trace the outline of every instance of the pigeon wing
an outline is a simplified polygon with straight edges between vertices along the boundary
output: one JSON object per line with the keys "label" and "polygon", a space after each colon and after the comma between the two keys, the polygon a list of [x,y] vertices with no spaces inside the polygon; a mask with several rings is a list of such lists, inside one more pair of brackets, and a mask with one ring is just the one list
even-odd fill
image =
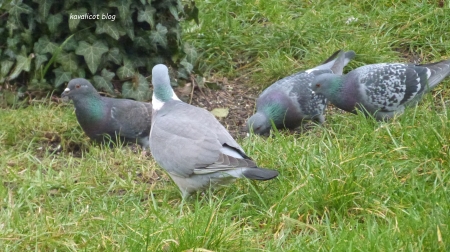
{"label": "pigeon wing", "polygon": [[152,105],[149,103],[139,102],[131,100],[121,99],[120,100],[116,99],[105,98],[110,105],[110,121],[115,130],[119,131],[121,136],[128,138],[136,138],[142,136],[148,135],[150,130],[151,123],[151,119]]}
{"label": "pigeon wing", "polygon": [[[154,157],[159,157],[156,161],[170,173],[185,177],[195,174],[205,174],[230,169],[241,166],[248,167],[246,162],[232,156],[243,152],[239,146],[224,127],[219,123],[211,113],[203,109],[192,106],[179,101],[168,101],[164,105],[154,116],[150,139],[150,147]],[[158,149],[151,147],[158,140]]]}

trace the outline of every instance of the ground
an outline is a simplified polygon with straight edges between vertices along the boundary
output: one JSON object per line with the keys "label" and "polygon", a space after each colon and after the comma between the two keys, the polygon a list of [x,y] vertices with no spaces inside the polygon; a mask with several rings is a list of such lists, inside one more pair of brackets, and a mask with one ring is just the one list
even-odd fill
{"label": "ground", "polygon": [[204,108],[210,111],[217,108],[228,108],[229,112],[227,117],[217,118],[228,130],[232,136],[236,138],[240,137],[244,137],[246,133],[244,129],[246,120],[254,113],[256,100],[262,90],[257,87],[252,87],[248,85],[241,79],[229,80],[226,78],[212,78],[206,82],[209,83],[214,83],[217,88],[200,88],[196,85],[192,93],[192,86],[189,82],[185,87],[176,88],[174,89],[177,94],[182,100],[195,106]]}

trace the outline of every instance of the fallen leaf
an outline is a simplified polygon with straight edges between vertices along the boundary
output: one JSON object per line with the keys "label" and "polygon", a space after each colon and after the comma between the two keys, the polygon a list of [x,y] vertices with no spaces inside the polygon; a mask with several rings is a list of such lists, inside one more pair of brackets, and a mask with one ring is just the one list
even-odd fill
{"label": "fallen leaf", "polygon": [[212,110],[211,113],[215,116],[219,118],[226,117],[228,115],[229,111],[229,109],[227,108],[216,108]]}

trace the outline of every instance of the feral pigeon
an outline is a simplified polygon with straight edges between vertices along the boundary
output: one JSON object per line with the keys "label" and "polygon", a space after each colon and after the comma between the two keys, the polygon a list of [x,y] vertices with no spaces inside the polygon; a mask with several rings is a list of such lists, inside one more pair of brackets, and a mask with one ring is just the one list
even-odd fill
{"label": "feral pigeon", "polygon": [[69,99],[73,100],[77,119],[80,125],[88,137],[97,142],[102,142],[106,140],[105,136],[115,142],[118,135],[125,143],[129,142],[138,143],[146,150],[149,146],[149,137],[151,122],[151,117],[152,107],[151,103],[147,103],[126,99],[119,99],[104,97],[100,95],[90,82],[82,78],[71,79],[61,96],[63,98]]}
{"label": "feral pigeon", "polygon": [[366,65],[355,69],[345,75],[325,74],[319,76],[315,78],[312,84],[312,88],[316,93],[324,95],[330,102],[339,108],[349,112],[356,113],[357,108],[365,113],[373,116],[378,120],[382,120],[389,119],[403,112],[405,107],[415,104],[422,98],[423,94],[429,91],[450,74],[450,60],[446,60],[435,63],[419,65],[399,63],[386,63]]}
{"label": "feral pigeon", "polygon": [[246,155],[243,150],[219,121],[208,111],[180,101],[174,92],[170,84],[168,69],[164,64],[155,65],[152,71],[152,83],[154,87],[152,102],[153,107],[152,124],[150,135],[150,149],[153,157],[160,166],[165,169],[181,191],[184,199],[194,192],[227,184],[241,177],[258,180],[268,180],[274,178],[278,175],[278,171],[257,167],[255,162]]}
{"label": "feral pigeon", "polygon": [[323,114],[326,107],[327,101],[323,95],[315,94],[310,90],[310,85],[315,76],[325,73],[329,73],[342,74],[344,66],[347,65],[350,60],[355,57],[355,52],[351,51],[345,52],[340,50],[335,53],[321,65],[308,70],[302,71],[277,81],[262,92],[256,102],[256,113],[249,118],[247,122],[247,129],[257,134],[264,135],[269,133],[273,123],[276,128],[284,128],[293,129],[301,125],[303,120],[313,120],[321,124],[325,120]]}

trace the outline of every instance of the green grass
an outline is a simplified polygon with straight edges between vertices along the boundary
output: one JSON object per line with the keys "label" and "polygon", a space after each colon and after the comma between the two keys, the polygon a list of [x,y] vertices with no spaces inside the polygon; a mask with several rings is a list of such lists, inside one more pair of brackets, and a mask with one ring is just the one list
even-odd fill
{"label": "green grass", "polygon": [[[438,1],[389,1],[385,0],[339,1],[328,0],[308,1],[301,0],[293,1],[263,0],[251,1],[208,0],[198,3],[200,11],[200,25],[188,24],[185,40],[194,45],[203,53],[199,64],[201,69],[221,75],[241,77],[243,75],[251,77],[251,82],[258,85],[267,86],[276,80],[289,74],[318,65],[338,49],[351,49],[357,53],[357,58],[350,63],[351,69],[365,64],[384,62],[409,61],[404,55],[412,55],[427,62],[450,58],[450,34],[448,30],[450,23],[450,5],[446,0],[443,7],[439,7]],[[357,18],[357,21],[345,24],[350,17]]]}
{"label": "green grass", "polygon": [[[418,107],[409,108],[404,115],[388,123],[377,123],[360,115],[328,113],[326,125],[314,127],[303,135],[275,132],[269,139],[255,136],[239,140],[246,152],[263,167],[276,168],[281,174],[276,180],[262,182],[241,180],[219,191],[196,196],[183,203],[177,188],[150,157],[146,157],[128,147],[110,149],[90,143],[76,121],[72,106],[37,101],[26,108],[0,110],[0,251],[193,251],[196,247],[213,251],[448,251],[450,247],[450,174],[450,107],[447,89],[450,83],[448,78],[433,94],[428,94]],[[215,74],[233,77],[249,76],[248,82],[267,87],[272,81],[301,69],[313,67],[339,48],[356,50],[358,57],[350,65],[350,69],[367,63],[405,61],[402,54],[414,52],[427,62],[450,58],[448,26],[450,27],[449,3],[440,9],[435,2],[391,1],[304,1],[229,1],[211,0],[199,2],[201,27],[186,27],[185,39],[201,49],[203,67]],[[346,25],[345,21],[351,16],[358,18],[357,22]]]}
{"label": "green grass", "polygon": [[[402,116],[389,123],[378,123],[360,115],[344,114],[330,115],[324,128],[319,126],[302,135],[290,135],[280,131],[268,138],[254,136],[240,140],[245,150],[264,167],[279,169],[280,175],[277,180],[255,183],[242,180],[217,192],[199,195],[182,204],[177,188],[149,157],[145,157],[128,147],[110,149],[90,144],[80,130],[74,116],[72,107],[52,104],[39,104],[16,110],[2,110],[0,114],[0,237],[0,251],[49,250],[166,251],[182,251],[195,248],[202,248],[214,251],[298,251],[300,247],[304,251],[400,251],[447,251],[450,234],[449,164],[450,128],[449,111],[441,95],[429,96],[416,108],[411,108]],[[50,132],[61,136],[62,151],[54,153]],[[79,145],[81,157],[72,154],[70,146]]]}

